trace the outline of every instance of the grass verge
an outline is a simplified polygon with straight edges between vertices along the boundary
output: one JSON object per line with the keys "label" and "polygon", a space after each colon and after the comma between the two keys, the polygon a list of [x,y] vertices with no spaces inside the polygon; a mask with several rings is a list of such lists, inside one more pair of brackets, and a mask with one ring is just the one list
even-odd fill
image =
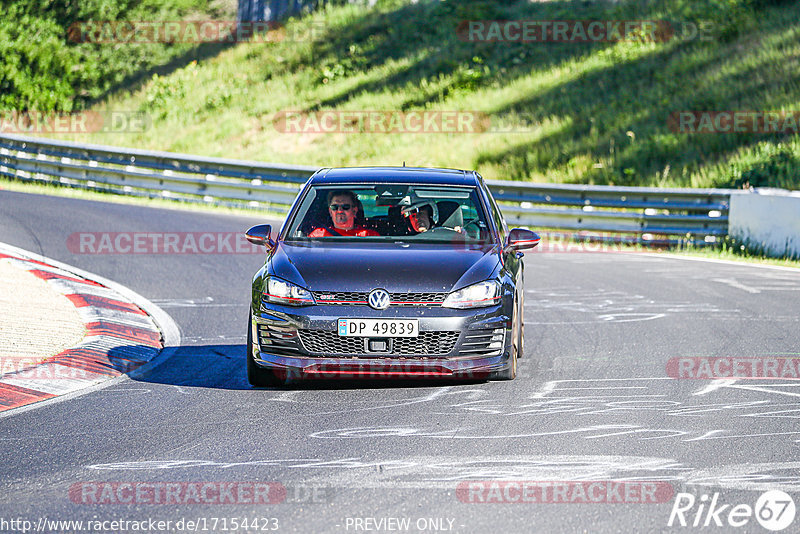
{"label": "grass verge", "polygon": [[[800,29],[800,3],[762,0],[550,1],[546,2],[463,0],[456,2],[379,0],[372,5],[328,5],[306,18],[289,20],[279,42],[245,42],[219,51],[216,55],[106,96],[94,110],[129,110],[147,113],[152,123],[143,131],[65,136],[71,140],[205,155],[322,166],[402,164],[476,169],[488,178],[544,182],[689,187],[733,187],[752,186],[800,187],[800,136],[791,130],[774,133],[684,133],[675,130],[674,113],[748,110],[796,113],[800,104]],[[474,21],[535,20],[666,21],[674,31],[666,38],[654,40],[640,36],[612,42],[471,42],[458,33],[460,23]],[[488,116],[488,131],[459,133],[379,133],[349,122],[334,132],[307,125],[295,133],[282,131],[278,118],[288,110],[302,113],[376,111],[400,114],[415,111],[474,111]]]}

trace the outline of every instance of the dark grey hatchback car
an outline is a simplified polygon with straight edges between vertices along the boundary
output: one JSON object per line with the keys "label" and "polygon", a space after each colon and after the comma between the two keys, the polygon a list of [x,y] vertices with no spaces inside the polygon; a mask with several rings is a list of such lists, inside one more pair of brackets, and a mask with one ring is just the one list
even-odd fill
{"label": "dark grey hatchback car", "polygon": [[275,240],[270,225],[258,225],[247,231],[247,240],[267,247],[267,261],[254,277],[247,343],[247,374],[251,385],[266,386],[315,377],[514,379],[518,360],[523,354],[523,309],[524,295],[522,250],[538,245],[539,235],[523,228],[510,230],[482,178],[474,171],[404,168],[326,168],[315,173],[302,188]]}

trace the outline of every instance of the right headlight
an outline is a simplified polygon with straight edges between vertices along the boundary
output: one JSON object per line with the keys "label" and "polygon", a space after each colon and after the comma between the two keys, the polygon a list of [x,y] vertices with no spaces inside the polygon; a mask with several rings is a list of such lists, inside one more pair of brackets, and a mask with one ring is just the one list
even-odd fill
{"label": "right headlight", "polygon": [[450,293],[446,298],[442,306],[448,308],[453,308],[460,309],[486,307],[496,305],[500,301],[502,293],[502,288],[499,282],[492,280],[480,282]]}
{"label": "right headlight", "polygon": [[262,297],[269,302],[286,305],[295,306],[303,306],[316,304],[313,295],[306,289],[276,277],[271,276],[267,278],[265,290]]}

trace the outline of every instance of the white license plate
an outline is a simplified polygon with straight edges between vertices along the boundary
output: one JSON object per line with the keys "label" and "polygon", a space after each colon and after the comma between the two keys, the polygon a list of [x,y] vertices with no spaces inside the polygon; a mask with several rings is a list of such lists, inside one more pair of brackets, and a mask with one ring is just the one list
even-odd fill
{"label": "white license plate", "polygon": [[338,336],[388,337],[418,337],[419,328],[417,319],[338,319]]}

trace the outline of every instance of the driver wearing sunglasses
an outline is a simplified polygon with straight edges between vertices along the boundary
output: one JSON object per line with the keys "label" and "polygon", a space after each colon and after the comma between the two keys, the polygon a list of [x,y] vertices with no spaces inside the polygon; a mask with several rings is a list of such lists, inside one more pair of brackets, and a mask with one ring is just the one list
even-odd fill
{"label": "driver wearing sunglasses", "polygon": [[311,237],[352,236],[364,237],[381,235],[375,231],[356,224],[359,209],[357,200],[355,195],[352,191],[346,190],[330,191],[327,197],[328,210],[334,226],[316,228],[307,235]]}

